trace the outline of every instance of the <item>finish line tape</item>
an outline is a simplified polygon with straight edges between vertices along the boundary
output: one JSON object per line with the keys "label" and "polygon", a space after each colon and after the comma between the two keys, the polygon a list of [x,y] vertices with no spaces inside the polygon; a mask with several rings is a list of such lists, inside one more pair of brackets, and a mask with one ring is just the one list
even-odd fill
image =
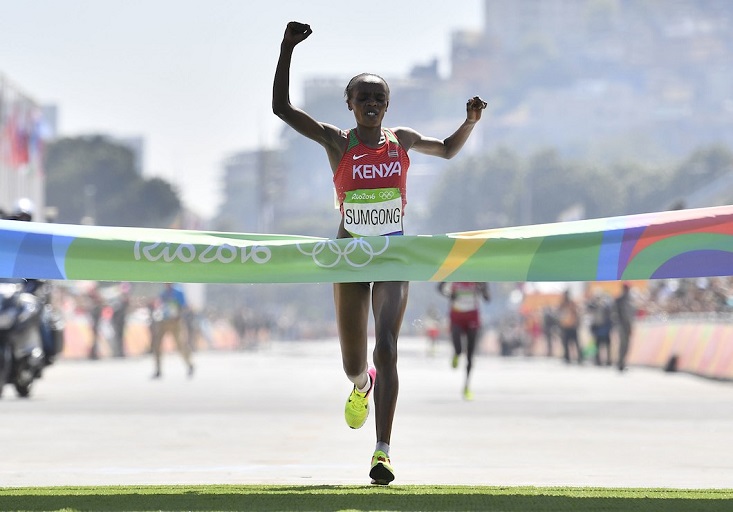
{"label": "finish line tape", "polygon": [[600,281],[733,276],[733,206],[714,207],[446,234],[342,239],[331,239],[288,235],[231,233],[165,229],[89,226],[0,220],[0,277],[69,280],[226,283],[289,283],[403,281]]}

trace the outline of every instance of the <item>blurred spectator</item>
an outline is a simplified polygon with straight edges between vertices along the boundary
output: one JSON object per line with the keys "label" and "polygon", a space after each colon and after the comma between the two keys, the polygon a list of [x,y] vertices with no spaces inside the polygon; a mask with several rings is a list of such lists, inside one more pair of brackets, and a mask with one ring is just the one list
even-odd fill
{"label": "blurred spectator", "polygon": [[158,305],[158,300],[159,299],[155,298],[145,300],[145,306],[147,310],[148,314],[149,325],[149,333],[150,345],[147,353],[153,353],[153,343],[156,338],[156,333],[158,329],[159,319],[158,317],[161,316],[157,313]]}
{"label": "blurred spectator", "polygon": [[652,315],[674,315],[682,313],[728,313],[733,311],[733,277],[713,277],[711,278],[683,279],[675,279],[655,281],[650,282],[647,300],[641,305]]}
{"label": "blurred spectator", "polygon": [[120,283],[118,287],[118,293],[114,300],[112,318],[112,323],[114,334],[114,340],[113,353],[114,357],[125,357],[124,339],[128,313],[130,304],[130,293],[131,287],[129,283]]}
{"label": "blurred spectator", "polygon": [[[603,291],[597,290],[588,302],[586,308],[590,317],[590,328],[595,344],[595,364],[599,366],[603,365],[610,366],[612,363],[611,348],[611,335],[613,324],[613,310],[611,298]],[[605,359],[601,354],[605,352]]]}
{"label": "blurred spectator", "polygon": [[238,347],[240,350],[247,347],[247,320],[245,316],[245,312],[241,309],[237,309],[232,316],[231,323],[234,330],[237,336]]}
{"label": "blurred spectator", "polygon": [[154,314],[155,327],[153,331],[152,349],[155,362],[155,372],[152,378],[159,378],[163,375],[161,369],[162,355],[162,346],[165,335],[170,334],[173,339],[187,366],[189,378],[193,375],[194,369],[192,362],[191,349],[187,338],[183,337],[184,323],[184,316],[188,307],[184,292],[180,286],[170,283],[166,283],[163,292],[159,295]]}
{"label": "blurred spectator", "polygon": [[509,357],[521,351],[525,355],[531,355],[531,350],[532,346],[530,334],[525,323],[525,317],[521,312],[514,310],[508,310],[502,314],[498,322],[497,339],[501,356]]}
{"label": "blurred spectator", "polygon": [[615,299],[615,311],[618,330],[619,346],[618,367],[619,371],[626,371],[626,359],[630,344],[632,333],[634,319],[636,312],[630,293],[630,287],[628,283],[623,283],[621,294]]}
{"label": "blurred spectator", "polygon": [[441,316],[437,308],[434,304],[430,304],[425,314],[423,323],[424,327],[424,334],[426,335],[428,342],[428,355],[432,356],[435,355],[441,326]]}
{"label": "blurred spectator", "polygon": [[547,357],[552,357],[553,353],[553,344],[558,328],[558,324],[556,314],[552,307],[548,306],[544,306],[542,313],[542,324],[543,334],[545,338],[547,347]]}
{"label": "blurred spectator", "polygon": [[95,360],[99,358],[99,349],[100,327],[104,305],[104,301],[98,286],[95,282],[89,290],[87,294],[87,298],[88,304],[87,309],[90,319],[92,339],[89,355],[89,359]]}
{"label": "blurred spectator", "polygon": [[583,360],[583,355],[578,336],[578,330],[580,322],[580,317],[578,305],[573,300],[570,295],[570,290],[565,290],[562,300],[557,310],[557,315],[563,349],[563,356],[566,363],[571,363],[571,343],[575,350],[578,364],[582,364]]}

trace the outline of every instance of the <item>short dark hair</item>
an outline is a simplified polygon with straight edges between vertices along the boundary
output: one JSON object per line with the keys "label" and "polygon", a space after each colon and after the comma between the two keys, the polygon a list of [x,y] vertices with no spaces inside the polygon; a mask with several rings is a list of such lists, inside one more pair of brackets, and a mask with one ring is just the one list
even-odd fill
{"label": "short dark hair", "polygon": [[366,77],[374,77],[380,80],[384,83],[387,90],[388,96],[390,92],[389,87],[385,79],[379,75],[372,73],[360,73],[352,78],[347,85],[344,92],[344,97],[348,100],[353,89],[356,83],[362,79]]}

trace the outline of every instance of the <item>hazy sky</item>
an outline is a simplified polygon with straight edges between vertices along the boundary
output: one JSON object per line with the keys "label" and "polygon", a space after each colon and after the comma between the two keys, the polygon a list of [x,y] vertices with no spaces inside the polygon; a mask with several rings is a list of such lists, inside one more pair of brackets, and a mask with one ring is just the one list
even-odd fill
{"label": "hazy sky", "polygon": [[413,65],[439,58],[441,73],[447,73],[451,31],[458,29],[479,29],[482,25],[482,0],[394,0],[390,2],[350,2],[342,0],[0,0],[0,73],[27,94],[43,104],[52,103],[59,107],[59,130],[62,135],[105,133],[116,136],[144,136],[146,144],[144,171],[175,183],[188,207],[206,216],[214,214],[219,201],[221,162],[227,155],[240,150],[277,145],[277,135],[284,124],[271,113],[271,85],[281,39],[287,21],[294,20],[310,23],[315,33],[296,49],[292,70],[291,97],[296,105],[301,101],[303,80],[319,75],[347,79],[363,70],[379,73],[387,79],[405,76]]}

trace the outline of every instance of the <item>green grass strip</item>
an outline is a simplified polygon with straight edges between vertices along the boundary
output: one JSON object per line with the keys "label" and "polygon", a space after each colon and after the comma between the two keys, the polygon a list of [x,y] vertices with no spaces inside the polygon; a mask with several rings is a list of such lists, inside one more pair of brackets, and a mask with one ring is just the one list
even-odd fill
{"label": "green grass strip", "polygon": [[563,512],[576,511],[591,512],[641,511],[678,512],[730,512],[733,508],[733,489],[655,489],[633,488],[439,486],[387,486],[251,485],[193,485],[189,486],[107,486],[16,488],[0,488],[0,510],[27,511],[273,511],[473,511],[500,512],[524,511]]}

